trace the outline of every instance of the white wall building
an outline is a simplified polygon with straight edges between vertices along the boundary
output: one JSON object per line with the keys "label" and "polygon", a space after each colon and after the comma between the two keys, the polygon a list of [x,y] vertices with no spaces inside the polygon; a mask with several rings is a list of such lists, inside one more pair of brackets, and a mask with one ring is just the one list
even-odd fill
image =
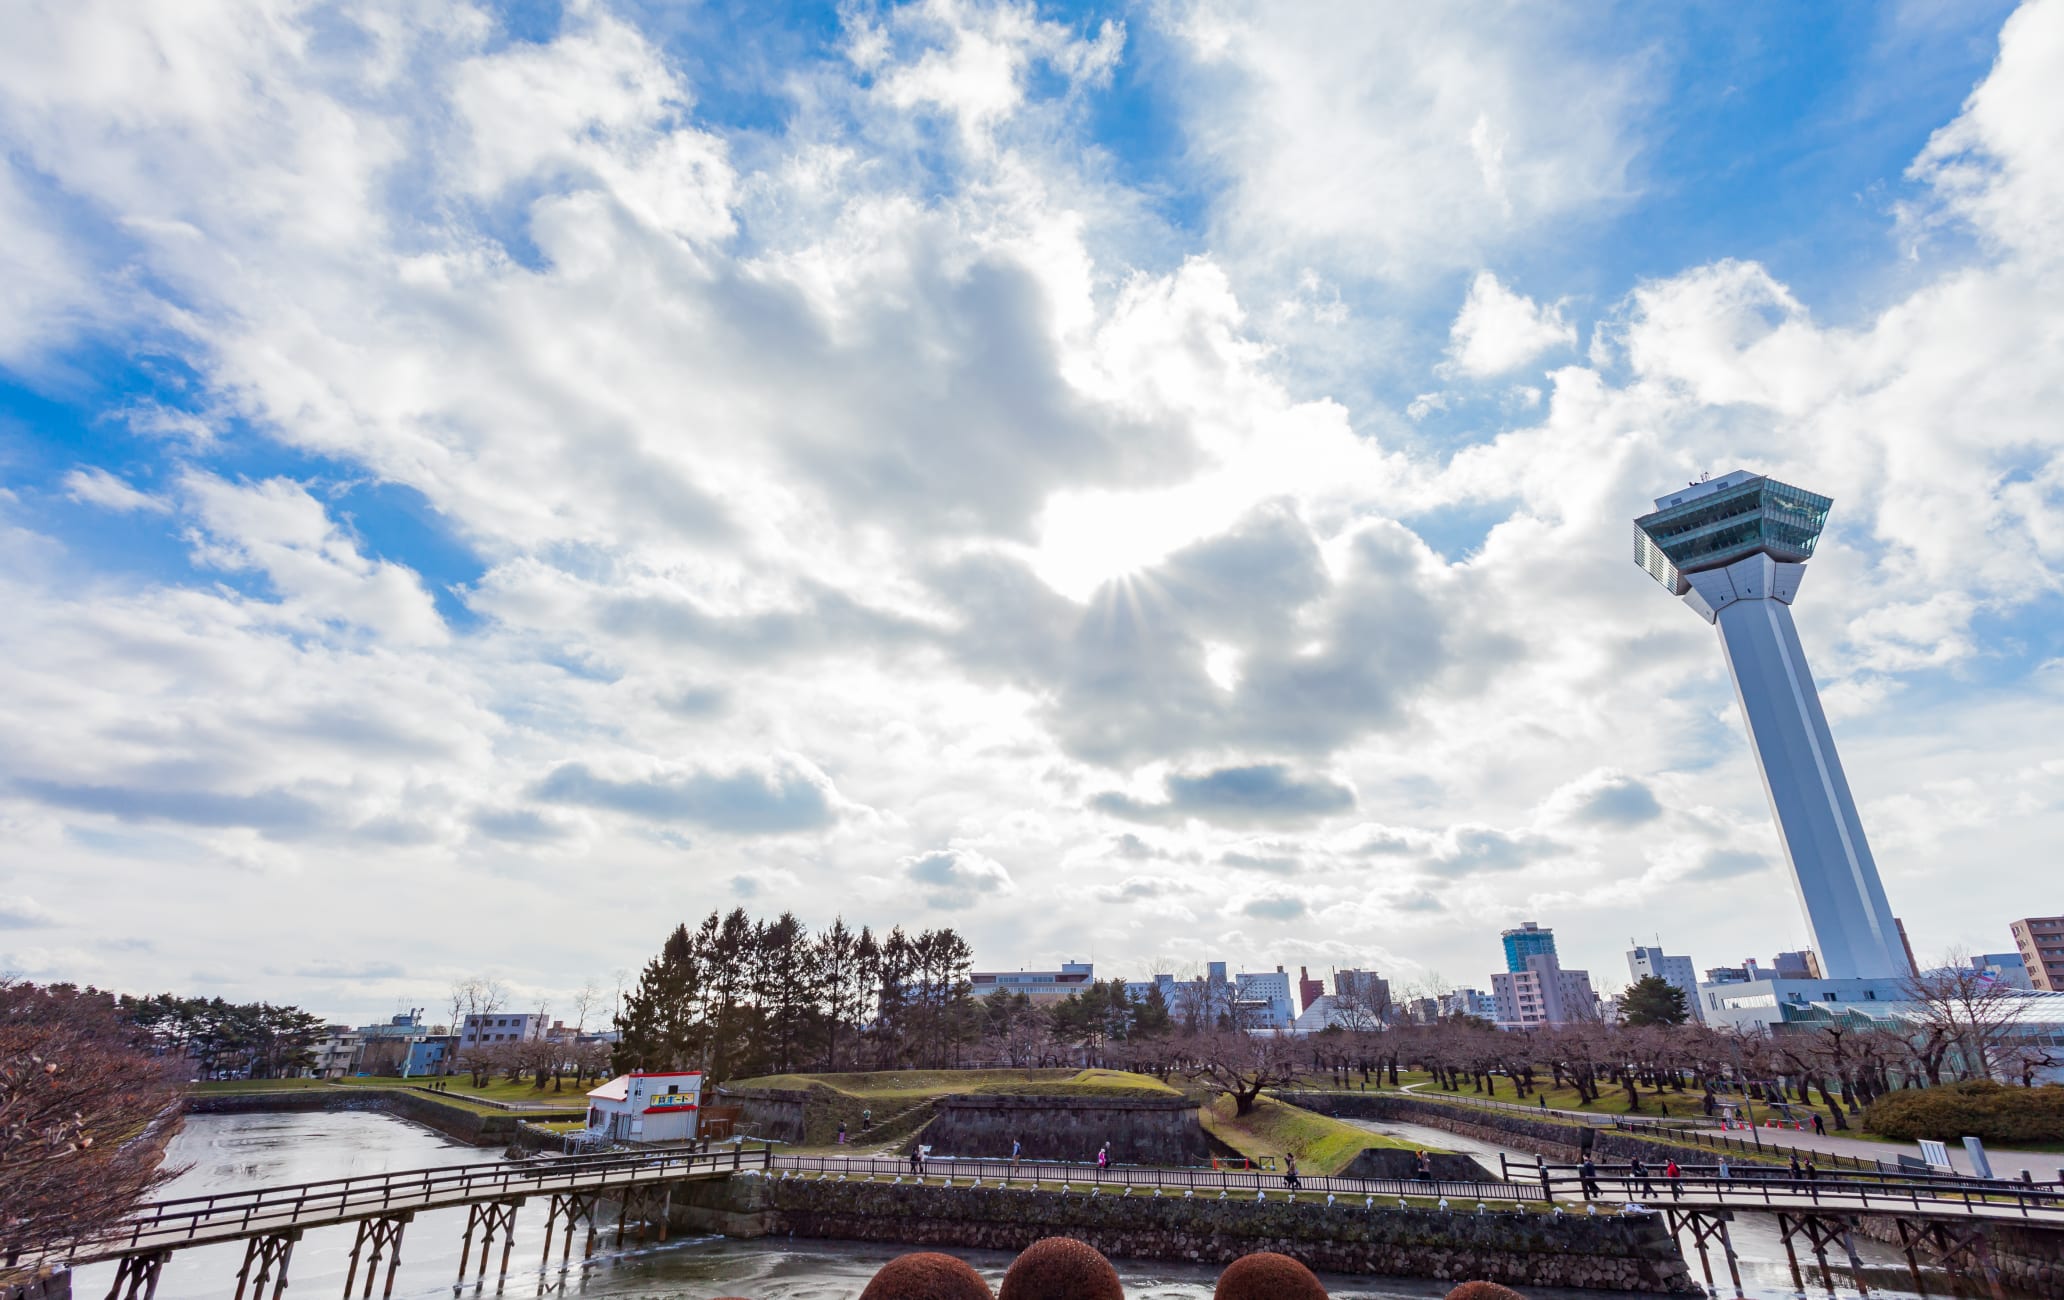
{"label": "white wall building", "polygon": [[608,1141],[653,1143],[691,1141],[697,1136],[702,1076],[699,1072],[631,1073],[616,1078],[588,1092],[587,1134]]}
{"label": "white wall building", "polygon": [[534,1040],[543,1037],[546,1029],[545,1018],[539,1014],[498,1012],[486,1014],[469,1014],[465,1016],[461,1028],[458,1045],[460,1050],[500,1043]]}
{"label": "white wall building", "polygon": [[1698,984],[1698,975],[1691,958],[1666,954],[1660,946],[1650,947],[1636,945],[1626,954],[1631,980],[1637,982],[1644,978],[1653,977],[1661,979],[1684,994],[1687,1006],[1695,1022],[1704,1023]]}
{"label": "white wall building", "polygon": [[1555,955],[1537,954],[1524,958],[1525,970],[1497,972],[1492,977],[1497,1026],[1508,1029],[1529,1029],[1597,1020],[1599,1006],[1586,971],[1562,969]]}
{"label": "white wall building", "polygon": [[1272,972],[1240,973],[1235,976],[1237,999],[1247,1028],[1290,1028],[1297,1018],[1292,979],[1281,966]]}

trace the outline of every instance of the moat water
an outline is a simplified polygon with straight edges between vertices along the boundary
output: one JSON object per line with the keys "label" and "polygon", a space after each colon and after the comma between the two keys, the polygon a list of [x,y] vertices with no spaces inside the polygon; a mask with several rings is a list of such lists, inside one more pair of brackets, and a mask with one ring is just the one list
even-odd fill
{"label": "moat water", "polygon": [[[890,1246],[817,1242],[686,1240],[615,1253],[604,1245],[586,1267],[538,1269],[544,1242],[541,1202],[519,1213],[516,1246],[502,1296],[583,1296],[603,1300],[705,1300],[726,1295],[761,1300],[854,1300],[882,1263],[902,1252]],[[191,1116],[168,1156],[183,1171],[162,1195],[180,1196],[440,1165],[498,1161],[501,1153],[462,1145],[407,1122],[371,1112]],[[456,1210],[421,1213],[406,1230],[395,1297],[453,1297],[465,1212]],[[242,1246],[201,1247],[173,1255],[157,1293],[159,1300],[215,1300],[233,1294]],[[1766,1300],[1797,1296],[1773,1222],[1746,1215],[1733,1229],[1748,1295]],[[312,1231],[294,1249],[288,1294],[303,1298],[341,1295],[352,1237],[349,1227]],[[1129,1300],[1205,1300],[1211,1295],[1216,1268],[1117,1260]],[[1440,1282],[1324,1276],[1329,1292],[1340,1300],[1433,1300],[1448,1289]],[[1916,1296],[1897,1251],[1859,1238],[1872,1296],[1887,1300]],[[74,1294],[82,1300],[107,1294],[113,1266],[96,1264],[77,1271]],[[1405,1140],[1457,1149],[1456,1137],[1406,1125],[1375,1125]],[[1012,1259],[996,1252],[959,1252],[996,1285]],[[1844,1269],[1836,1277],[1837,1292],[1846,1298],[1859,1293]],[[1599,1293],[1533,1291],[1531,1297],[1596,1297]],[[1469,1144],[1494,1170],[1498,1148]],[[464,1287],[461,1296],[497,1294],[492,1277],[483,1289]],[[1715,1277],[1730,1296],[1723,1260],[1714,1259]],[[1946,1295],[1946,1279],[1930,1278],[1929,1290]],[[1825,1294],[1810,1276],[1808,1294]]]}

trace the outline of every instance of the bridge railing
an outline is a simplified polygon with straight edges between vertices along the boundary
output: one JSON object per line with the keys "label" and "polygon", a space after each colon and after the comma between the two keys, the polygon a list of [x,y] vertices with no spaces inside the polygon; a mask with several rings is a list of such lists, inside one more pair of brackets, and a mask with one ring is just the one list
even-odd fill
{"label": "bridge railing", "polygon": [[[1993,1209],[2018,1213],[2022,1217],[2064,1217],[2064,1189],[2056,1185],[1973,1179],[1946,1180],[1894,1175],[1850,1175],[1810,1178],[1761,1172],[1749,1177],[1720,1176],[1715,1172],[1681,1170],[1675,1179],[1654,1168],[1636,1175],[1629,1166],[1595,1166],[1588,1178],[1580,1165],[1535,1165],[1536,1182],[1548,1196],[1559,1190],[1574,1190],[1587,1199],[1611,1198],[1659,1204],[1665,1199],[1776,1209],[1798,1209],[1801,1199],[1811,1206],[1882,1212],[1905,1208],[1914,1213],[1959,1213],[1974,1216]],[[1527,1166],[1507,1164],[1507,1173],[1524,1177]]]}
{"label": "bridge railing", "polygon": [[238,1235],[255,1229],[345,1221],[391,1210],[428,1208],[481,1200],[528,1197],[545,1191],[598,1190],[614,1185],[767,1167],[771,1152],[740,1147],[708,1152],[673,1149],[665,1151],[444,1166],[200,1195],[152,1203],[110,1230],[76,1243],[69,1253],[74,1259],[92,1258],[208,1237]]}
{"label": "bridge railing", "polygon": [[[1784,1144],[1762,1142],[1761,1131],[1752,1125],[1743,1128],[1746,1138],[1732,1137],[1724,1128],[1724,1120],[1700,1115],[1647,1117],[1609,1114],[1525,1105],[1521,1103],[1418,1089],[1414,1091],[1389,1094],[1437,1103],[1493,1110],[1520,1118],[1529,1116],[1561,1121],[1578,1121],[1594,1127],[1675,1140],[1719,1150],[1766,1156],[1782,1155],[1798,1148]],[[1893,1171],[1900,1166],[1875,1159],[1815,1150],[1815,1158],[1824,1164],[1864,1170]]]}
{"label": "bridge railing", "polygon": [[[914,1168],[907,1160],[780,1155],[774,1158],[771,1170],[830,1176],[972,1180],[1027,1185],[1065,1183],[1072,1187],[1123,1192],[1128,1188],[1255,1193],[1293,1189],[1282,1173],[1119,1165],[1106,1167],[1048,1162],[933,1158]],[[1537,1183],[1495,1183],[1370,1179],[1301,1175],[1293,1190],[1349,1196],[1415,1197],[1498,1203],[1544,1202],[1549,1196]]]}

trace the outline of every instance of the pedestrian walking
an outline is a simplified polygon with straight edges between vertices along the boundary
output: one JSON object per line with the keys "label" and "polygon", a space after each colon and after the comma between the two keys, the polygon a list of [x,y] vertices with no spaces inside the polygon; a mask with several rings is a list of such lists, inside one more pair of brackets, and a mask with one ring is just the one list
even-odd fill
{"label": "pedestrian walking", "polygon": [[1285,1182],[1288,1187],[1295,1189],[1301,1186],[1297,1168],[1296,1157],[1293,1153],[1285,1153]]}
{"label": "pedestrian walking", "polygon": [[1630,1161],[1629,1170],[1630,1176],[1644,1196],[1653,1197],[1654,1189],[1649,1177],[1648,1166],[1637,1156]]}
{"label": "pedestrian walking", "polygon": [[1432,1171],[1430,1157],[1423,1149],[1415,1153],[1413,1176],[1415,1180],[1425,1182],[1432,1181]]}
{"label": "pedestrian walking", "polygon": [[1807,1181],[1812,1182],[1817,1180],[1818,1170],[1810,1155],[1804,1163],[1803,1172]]}
{"label": "pedestrian walking", "polygon": [[1580,1167],[1580,1177],[1582,1194],[1587,1199],[1597,1198],[1602,1194],[1596,1177],[1596,1165],[1590,1157],[1586,1156]]}
{"label": "pedestrian walking", "polygon": [[837,1145],[845,1145],[847,1142],[847,1129],[845,1124],[842,1120],[838,1126],[837,1135]]}
{"label": "pedestrian walking", "polygon": [[1813,1128],[1816,1135],[1824,1137],[1826,1132],[1824,1118],[1816,1111],[1813,1117]]}
{"label": "pedestrian walking", "polygon": [[1793,1154],[1789,1160],[1789,1177],[1796,1182],[1801,1178],[1802,1174],[1800,1162],[1797,1155]]}
{"label": "pedestrian walking", "polygon": [[861,1120],[863,1133],[867,1132],[871,1130],[871,1108],[863,1108]]}
{"label": "pedestrian walking", "polygon": [[1731,1172],[1726,1158],[1723,1156],[1719,1159],[1718,1168],[1718,1178],[1724,1181],[1731,1179]]}
{"label": "pedestrian walking", "polygon": [[1105,1172],[1109,1163],[1109,1146],[1107,1141],[1098,1151],[1096,1157],[1096,1163],[1099,1177]]}
{"label": "pedestrian walking", "polygon": [[1015,1171],[1019,1162],[1022,1148],[1020,1139],[1014,1137],[1012,1141],[1009,1162],[1011,1170]]}
{"label": "pedestrian walking", "polygon": [[917,1147],[913,1147],[909,1156],[909,1167],[914,1175],[921,1176],[923,1171],[921,1153]]}
{"label": "pedestrian walking", "polygon": [[1683,1189],[1681,1169],[1673,1157],[1666,1164],[1665,1173],[1673,1198],[1681,1199]]}

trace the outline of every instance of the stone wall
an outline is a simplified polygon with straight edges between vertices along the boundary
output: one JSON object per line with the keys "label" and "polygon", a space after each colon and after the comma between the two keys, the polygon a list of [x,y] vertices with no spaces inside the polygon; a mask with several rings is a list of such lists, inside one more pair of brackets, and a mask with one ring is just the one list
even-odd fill
{"label": "stone wall", "polygon": [[674,1224],[688,1231],[743,1236],[773,1235],[1016,1251],[1047,1235],[1075,1236],[1111,1256],[1219,1264],[1255,1251],[1278,1250],[1324,1272],[1456,1280],[1481,1279],[1514,1285],[1673,1293],[1696,1291],[1677,1245],[1658,1216],[1585,1216],[1506,1212],[1484,1214],[1208,1198],[1095,1196],[1017,1189],[901,1185],[753,1177],[684,1187],[674,1195]]}
{"label": "stone wall", "polygon": [[430,1095],[399,1088],[379,1089],[338,1086],[263,1093],[193,1094],[186,1099],[185,1111],[190,1114],[224,1114],[274,1112],[341,1111],[373,1111],[386,1113],[420,1123],[457,1140],[480,1146],[509,1144],[516,1136],[521,1115],[510,1112],[487,1114],[439,1102]]}
{"label": "stone wall", "polygon": [[941,1098],[922,1140],[932,1146],[934,1155],[949,1157],[1009,1157],[1013,1140],[1021,1141],[1024,1159],[1089,1162],[1107,1141],[1115,1163],[1173,1166],[1209,1165],[1212,1150],[1197,1115],[1196,1103],[1184,1097],[1052,1096],[957,1094]]}
{"label": "stone wall", "polygon": [[[1995,1224],[1988,1231],[1995,1265],[2008,1286],[2024,1293],[2064,1300],[2064,1231]],[[1895,1217],[1867,1216],[1857,1220],[1858,1233],[1897,1246],[1902,1245]],[[1983,1287],[1983,1278],[1974,1279],[1977,1287]],[[1923,1254],[1924,1265],[1933,1257]]]}
{"label": "stone wall", "polygon": [[72,1300],[73,1292],[70,1271],[58,1270],[39,1276],[11,1280],[0,1275],[0,1300]]}
{"label": "stone wall", "polygon": [[[1335,1176],[1347,1178],[1409,1180],[1415,1176],[1415,1153],[1407,1150],[1371,1148],[1363,1151]],[[1499,1177],[1471,1156],[1447,1153],[1428,1153],[1434,1180],[1449,1182],[1497,1182]]]}
{"label": "stone wall", "polygon": [[719,1087],[716,1092],[725,1102],[740,1105],[739,1131],[754,1137],[798,1145],[807,1141],[807,1115],[804,1095],[796,1090],[761,1089],[734,1089]]}

